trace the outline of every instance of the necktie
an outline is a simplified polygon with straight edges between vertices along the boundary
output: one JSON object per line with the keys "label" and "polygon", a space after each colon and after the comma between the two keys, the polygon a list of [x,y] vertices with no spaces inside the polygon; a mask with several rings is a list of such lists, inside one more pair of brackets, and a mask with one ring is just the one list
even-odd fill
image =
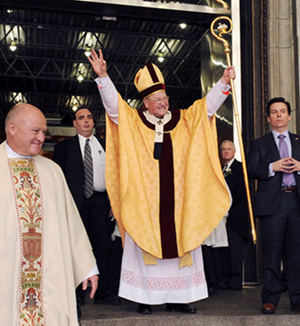
{"label": "necktie", "polygon": [[227,174],[226,173],[227,167],[228,169],[228,164],[225,164],[223,168],[223,175]]}
{"label": "necktie", "polygon": [[[289,157],[288,148],[284,138],[287,137],[282,134],[281,134],[278,136],[279,140],[279,150],[280,156],[281,158],[285,158]],[[283,173],[283,184],[289,186],[293,183],[294,179],[294,178],[292,173]]]}
{"label": "necktie", "polygon": [[84,150],[84,162],[83,160],[84,168],[85,186],[84,191],[84,195],[86,198],[90,198],[92,196],[93,192],[93,160],[91,154],[91,149],[89,143],[90,139],[86,139],[86,142]]}

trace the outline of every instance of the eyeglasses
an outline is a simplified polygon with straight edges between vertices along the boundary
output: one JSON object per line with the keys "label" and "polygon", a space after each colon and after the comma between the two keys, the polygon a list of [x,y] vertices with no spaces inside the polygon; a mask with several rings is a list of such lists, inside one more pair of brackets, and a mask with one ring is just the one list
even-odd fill
{"label": "eyeglasses", "polygon": [[151,99],[149,98],[147,98],[147,100],[152,101],[158,104],[162,102],[169,102],[170,97],[168,96],[166,96],[160,99],[158,98]]}

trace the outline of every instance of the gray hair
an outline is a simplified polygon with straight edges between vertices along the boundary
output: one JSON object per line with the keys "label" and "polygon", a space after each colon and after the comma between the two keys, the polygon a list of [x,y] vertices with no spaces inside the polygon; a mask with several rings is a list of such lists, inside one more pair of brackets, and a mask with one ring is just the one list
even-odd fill
{"label": "gray hair", "polygon": [[235,151],[236,149],[236,147],[234,143],[230,140],[224,140],[221,144],[220,148],[222,149],[224,143],[228,143],[227,142],[232,144]]}

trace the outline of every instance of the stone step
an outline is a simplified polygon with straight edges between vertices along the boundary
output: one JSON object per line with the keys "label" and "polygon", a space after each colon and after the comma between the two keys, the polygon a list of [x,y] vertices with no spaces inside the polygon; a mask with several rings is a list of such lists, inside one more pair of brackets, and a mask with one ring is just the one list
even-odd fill
{"label": "stone step", "polygon": [[197,308],[197,314],[191,315],[181,314],[177,312],[167,312],[164,305],[153,306],[153,313],[150,315],[141,315],[136,312],[137,304],[126,300],[122,300],[122,305],[118,306],[100,305],[95,305],[90,299],[82,308],[82,315],[81,326],[164,326],[185,326],[183,325],[203,326],[300,326],[300,314],[291,311],[288,293],[283,293],[275,315],[265,315],[260,313],[261,304],[260,297],[261,286],[247,286],[241,291],[234,291],[224,290],[206,299],[192,304]]}

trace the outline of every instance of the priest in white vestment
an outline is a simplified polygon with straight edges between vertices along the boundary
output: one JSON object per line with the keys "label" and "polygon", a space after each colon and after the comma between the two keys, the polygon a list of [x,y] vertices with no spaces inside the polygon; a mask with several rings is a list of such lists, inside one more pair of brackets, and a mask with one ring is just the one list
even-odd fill
{"label": "priest in white vestment", "polygon": [[7,140],[0,145],[0,173],[1,177],[0,190],[0,258],[1,262],[0,277],[2,283],[0,298],[0,324],[7,326],[78,326],[75,295],[75,289],[82,281],[85,288],[89,279],[92,285],[91,298],[96,291],[98,278],[98,271],[89,241],[61,169],[52,161],[39,155],[47,129],[46,119],[40,110],[29,104],[18,104],[9,111],[5,123]]}

